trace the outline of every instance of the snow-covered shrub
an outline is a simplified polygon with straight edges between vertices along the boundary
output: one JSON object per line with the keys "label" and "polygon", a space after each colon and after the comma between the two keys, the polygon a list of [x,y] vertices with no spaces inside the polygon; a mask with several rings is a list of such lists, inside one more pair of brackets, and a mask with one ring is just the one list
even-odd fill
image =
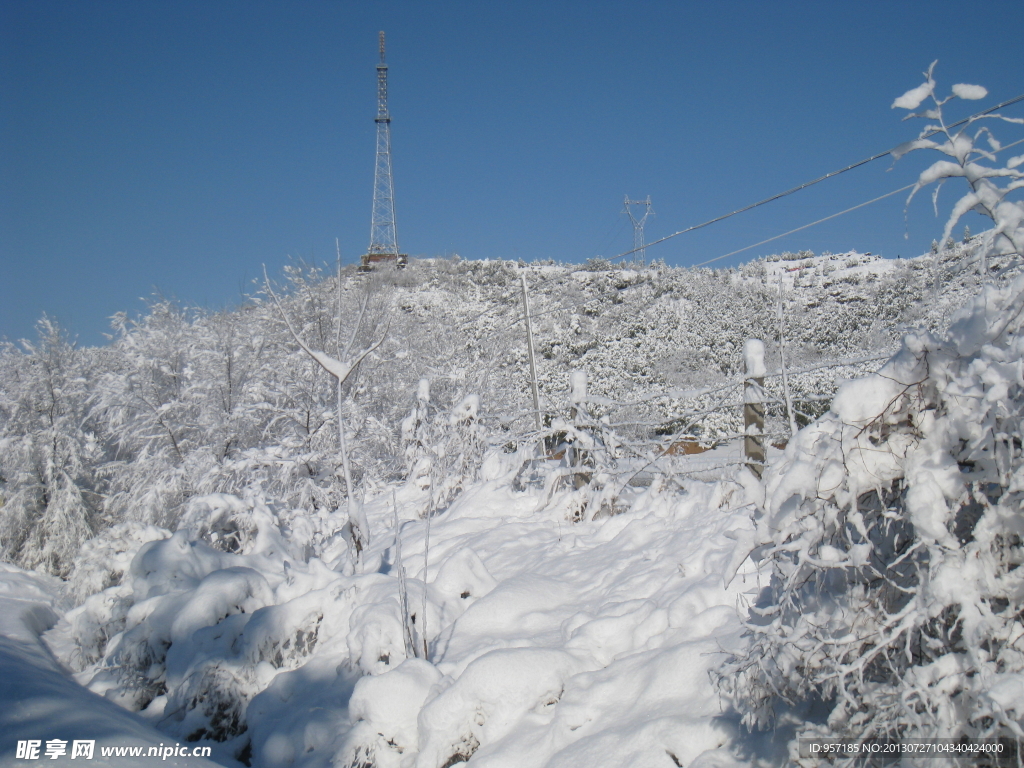
{"label": "snow-covered shrub", "polygon": [[65,614],[62,624],[57,631],[63,635],[63,643],[56,637],[51,638],[52,645],[61,647],[64,662],[77,673],[104,659],[109,641],[123,632],[127,613],[132,603],[132,591],[128,585],[116,585],[105,589],[101,592],[87,596],[83,603]]}
{"label": "snow-covered shrub", "polygon": [[[150,541],[138,550],[125,583],[102,591],[68,614],[56,631],[55,644],[93,689],[133,710],[154,706],[165,716],[165,726],[184,738],[225,741],[246,731],[245,705],[277,672],[300,666],[317,647],[325,612],[321,587],[340,577],[318,563],[305,569],[303,582],[292,590],[288,580],[290,559],[280,544],[284,537],[261,530],[248,556],[219,551],[203,542],[190,541],[184,529],[167,538]],[[276,591],[260,571],[266,571],[276,587],[282,568],[287,579]],[[63,642],[61,636],[70,636],[71,643]]]}
{"label": "snow-covered shrub", "polygon": [[765,479],[764,515],[760,525],[773,586],[751,613],[751,649],[722,668],[719,681],[751,727],[771,725],[781,705],[821,699],[830,711],[826,725],[805,730],[847,738],[1021,736],[1024,699],[991,695],[993,690],[1008,690],[1024,669],[1024,656],[1014,645],[1024,632],[1019,618],[1024,608],[1024,575],[1020,575],[1024,462],[1024,424],[1024,282],[1023,278],[1005,289],[989,288],[955,320],[944,339],[925,332],[907,335],[902,350],[876,374],[844,384],[825,418],[800,431]]}
{"label": "snow-covered shrub", "polygon": [[414,658],[381,675],[360,680],[351,699],[350,712],[355,724],[340,755],[345,768],[396,768],[413,764],[402,760],[403,754],[413,753],[416,766],[440,768],[470,761],[477,750],[503,740],[524,717],[551,710],[565,691],[567,680],[583,668],[579,660],[565,651],[546,648],[513,648],[490,651],[471,662],[456,680],[443,676],[432,664]]}
{"label": "snow-covered shrub", "polygon": [[570,373],[569,401],[567,417],[555,417],[550,421],[549,454],[559,459],[559,465],[549,472],[544,493],[545,498],[566,509],[567,520],[575,522],[613,515],[618,511],[617,494],[620,489],[616,477],[623,440],[610,425],[607,418],[599,418],[591,414],[586,372],[577,370]]}
{"label": "snow-covered shrub", "polygon": [[[281,678],[282,683],[263,699],[253,714],[265,720],[278,708],[288,674],[310,674],[307,664],[320,653],[336,676],[385,673],[407,660],[399,598],[399,580],[393,575],[370,572],[355,578],[349,562],[337,562],[340,573],[306,552],[298,536],[301,517],[282,522],[260,498],[218,495],[195,498],[176,533],[143,528],[155,538],[139,547],[123,582],[93,595],[67,615],[50,634],[51,646],[91,689],[128,708],[160,719],[161,728],[181,739],[223,742],[237,755],[248,747],[267,756],[279,748],[250,734],[249,704]],[[417,579],[407,579],[415,628],[428,627],[433,637],[494,584],[479,560],[469,550],[440,572],[443,596]],[[101,540],[87,549],[112,553],[107,568],[96,568],[101,577],[119,563],[124,553]],[[456,589],[473,592],[468,599],[449,594]],[[121,539],[131,538],[128,526]]]}
{"label": "snow-covered shrub", "polygon": [[418,383],[413,409],[400,425],[401,439],[407,474],[410,479],[415,479],[429,469],[429,444],[431,437],[431,427],[429,414],[430,398],[430,381],[423,377]]}
{"label": "snow-covered shrub", "polygon": [[[108,653],[118,666],[122,679],[145,696],[168,692],[171,700],[184,713],[207,701],[201,685],[203,678],[216,688],[226,679],[220,673],[205,669],[203,654],[196,654],[194,645],[211,644],[230,645],[254,611],[273,602],[273,594],[265,578],[252,568],[231,564],[230,557],[205,548],[201,543],[189,543],[180,532],[173,537],[147,546],[133,562],[134,604],[127,614],[124,634]],[[203,637],[199,630],[215,628],[216,632]],[[143,697],[136,706],[149,704]],[[238,614],[239,620],[224,622]],[[223,698],[211,692],[212,698]]]}
{"label": "snow-covered shrub", "polygon": [[401,768],[403,754],[417,751],[419,744],[418,716],[431,690],[441,679],[441,673],[429,662],[419,659],[408,659],[384,674],[362,677],[356,685],[349,703],[349,713],[355,725],[346,740],[348,744],[342,753],[346,768],[360,768],[368,765],[377,768]]}
{"label": "snow-covered shrub", "polygon": [[606,272],[615,268],[613,264],[607,259],[600,256],[596,256],[587,260],[580,268],[580,269],[591,272]]}
{"label": "snow-covered shrub", "polygon": [[[422,456],[426,459],[416,471],[430,474],[431,508],[438,509],[445,507],[476,479],[487,445],[487,431],[480,419],[480,397],[476,394],[467,394],[446,414],[439,411],[428,428],[422,420],[415,428],[419,430],[419,437],[412,437],[421,447],[417,450],[414,443],[409,444],[413,451],[413,456]],[[415,419],[420,411],[425,415],[427,399],[420,397],[426,390],[421,380],[417,408],[410,418]],[[424,451],[424,439],[429,442]]]}
{"label": "snow-covered shrub", "polygon": [[[759,530],[760,558],[771,574],[771,585],[751,609],[748,649],[718,670],[718,682],[749,727],[768,727],[784,715],[785,708],[819,704],[828,717],[799,727],[799,735],[846,738],[1024,737],[1023,654],[1016,645],[1024,633],[1024,546],[1024,277],[1002,287],[989,286],[954,317],[944,335],[921,331],[907,334],[898,353],[876,373],[843,385],[826,416],[800,431],[765,477]],[[1020,176],[1012,172],[991,172],[972,163],[973,138],[944,131],[948,142],[942,146],[921,138],[907,148],[936,147],[958,161],[937,163],[923,173],[918,186],[947,176],[966,176],[973,191],[956,204],[950,223],[971,207],[979,204],[995,223],[984,242],[1021,251],[1023,206],[1004,199],[1016,182],[1000,190],[991,179]],[[935,90],[929,69],[928,80],[893,105],[914,109]],[[972,99],[984,90],[957,84],[953,94]],[[942,124],[941,108],[947,98],[923,115]]]}
{"label": "snow-covered shrub", "polygon": [[426,704],[419,715],[420,737],[418,765],[437,767],[468,761],[480,747],[499,741],[509,733],[520,719],[531,712],[540,712],[558,702],[565,690],[567,679],[581,670],[582,664],[573,656],[562,650],[543,648],[510,648],[491,651],[474,660],[454,682]]}
{"label": "snow-covered shrub", "polygon": [[255,510],[242,499],[228,494],[210,494],[191,499],[178,525],[178,529],[186,532],[190,540],[203,540],[216,549],[227,553],[244,554],[250,552],[259,530]]}
{"label": "snow-covered shrub", "polygon": [[447,555],[431,585],[432,592],[442,601],[447,612],[456,616],[495,588],[496,583],[477,553],[469,548],[463,548]]}
{"label": "snow-covered shrub", "polygon": [[[398,593],[379,601],[369,601],[361,605],[354,611],[352,631],[348,638],[350,656],[359,669],[368,674],[381,674],[404,661],[407,657],[406,631]],[[385,584],[385,590],[390,591],[389,579]]]}
{"label": "snow-covered shrub", "polygon": [[169,533],[163,529],[133,521],[115,524],[83,544],[73,562],[67,583],[70,596],[77,603],[112,586],[120,585],[128,572],[132,561],[139,550],[146,543],[168,537]]}

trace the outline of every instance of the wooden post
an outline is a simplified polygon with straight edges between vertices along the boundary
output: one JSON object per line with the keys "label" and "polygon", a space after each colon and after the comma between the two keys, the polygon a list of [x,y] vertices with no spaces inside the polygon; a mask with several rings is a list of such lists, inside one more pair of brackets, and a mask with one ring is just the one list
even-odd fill
{"label": "wooden post", "polygon": [[764,346],[761,340],[749,339],[744,342],[743,354],[744,358],[744,450],[747,466],[754,475],[760,479],[762,475],[765,461],[764,432],[764,399],[763,394],[764,378],[766,371],[764,363]]}
{"label": "wooden post", "polygon": [[542,427],[539,399],[539,391],[536,372],[534,347],[529,299],[525,272],[521,272],[521,280],[523,297],[524,313],[527,336],[529,366],[535,416],[536,429],[540,431]]}
{"label": "wooden post", "polygon": [[790,438],[794,437],[798,430],[791,398],[786,367],[784,329],[783,282],[780,274],[779,285],[778,326],[780,359],[785,406],[790,429]]}
{"label": "wooden post", "polygon": [[[584,370],[573,370],[570,374],[570,418],[577,429],[584,427],[580,412],[585,406],[587,399],[587,376]],[[588,452],[580,448],[573,442],[567,449],[568,464],[573,470],[573,485],[578,490],[589,484],[593,473],[582,472],[581,468],[591,463]]]}

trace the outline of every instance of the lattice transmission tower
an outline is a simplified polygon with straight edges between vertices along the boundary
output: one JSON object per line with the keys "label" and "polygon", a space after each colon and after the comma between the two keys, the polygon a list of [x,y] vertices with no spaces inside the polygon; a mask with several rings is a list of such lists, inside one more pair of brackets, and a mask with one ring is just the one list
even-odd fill
{"label": "lattice transmission tower", "polygon": [[405,266],[407,256],[399,253],[396,230],[391,154],[390,124],[391,120],[387,104],[387,75],[388,69],[385,58],[385,35],[382,30],[379,34],[379,47],[380,61],[377,67],[378,99],[378,110],[376,118],[376,158],[370,244],[368,251],[362,258],[362,267],[368,269],[372,263],[396,260],[399,266]]}
{"label": "lattice transmission tower", "polygon": [[[648,216],[652,214],[651,207],[651,200],[649,195],[645,200],[630,200],[626,194],[625,199],[625,211],[629,217],[634,229],[634,242],[633,261],[642,265],[646,264],[644,232],[644,225]],[[634,214],[630,207],[631,205],[640,206],[646,206],[643,215],[638,219]]]}

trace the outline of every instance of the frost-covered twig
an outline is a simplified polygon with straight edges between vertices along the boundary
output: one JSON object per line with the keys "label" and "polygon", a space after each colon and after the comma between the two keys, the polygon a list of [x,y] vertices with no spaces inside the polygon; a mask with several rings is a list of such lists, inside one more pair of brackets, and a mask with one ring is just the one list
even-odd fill
{"label": "frost-covered twig", "polygon": [[337,360],[319,351],[311,349],[299,336],[272,287],[264,266],[264,277],[265,289],[276,305],[292,337],[301,349],[337,380],[337,408],[338,440],[346,483],[349,523],[351,527],[357,558],[369,543],[369,525],[361,506],[355,499],[342,411],[343,401],[342,386],[363,360],[384,343],[390,326],[386,324],[379,340],[364,348],[351,359],[348,357],[357,332],[365,317],[368,299],[364,300],[349,343],[342,352],[342,360]]}
{"label": "frost-covered twig", "polygon": [[[995,227],[985,233],[981,249],[983,272],[987,277],[986,257],[1007,245],[1017,254],[1024,252],[1024,202],[1007,200],[1007,194],[1024,187],[1024,173],[1017,168],[1024,163],[1024,156],[1010,158],[1003,168],[980,164],[978,160],[995,161],[995,153],[1003,147],[987,126],[980,128],[972,137],[967,131],[979,120],[996,120],[1024,126],[1024,119],[995,114],[986,114],[969,119],[961,129],[955,132],[945,124],[942,107],[954,99],[975,100],[987,97],[987,90],[979,85],[955,84],[949,96],[939,99],[935,94],[934,68],[937,62],[933,62],[925,73],[925,82],[896,99],[891,106],[914,111],[926,100],[930,100],[933,106],[920,112],[911,112],[905,119],[921,117],[930,121],[916,140],[905,143],[892,152],[896,160],[912,150],[935,149],[953,160],[938,161],[922,172],[907,201],[907,206],[919,190],[933,183],[937,183],[932,202],[937,206],[937,196],[943,182],[950,178],[965,178],[971,190],[955,203],[945,225],[941,241],[943,249],[948,241],[953,227],[967,212],[974,210],[991,219]],[[990,150],[979,147],[976,143],[984,137]],[[940,134],[945,141],[935,141],[927,137]],[[994,182],[1005,178],[1006,184],[1002,187]]]}

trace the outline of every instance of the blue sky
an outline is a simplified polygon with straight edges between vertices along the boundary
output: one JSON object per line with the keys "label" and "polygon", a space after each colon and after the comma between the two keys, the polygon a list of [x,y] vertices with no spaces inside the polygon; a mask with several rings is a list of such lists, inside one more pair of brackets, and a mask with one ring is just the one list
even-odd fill
{"label": "blue sky", "polygon": [[[976,110],[1024,93],[1024,3],[1018,2],[619,2],[367,2],[206,0],[202,2],[0,0],[0,337],[26,338],[43,312],[54,316],[85,344],[102,344],[112,313],[141,311],[155,290],[191,305],[218,308],[235,304],[266,265],[273,274],[290,258],[333,261],[336,236],[346,262],[356,261],[369,242],[373,165],[377,31],[386,30],[399,245],[414,256],[583,260],[629,250],[633,236],[622,208],[623,196],[653,198],[648,241],[724,213],[894,146],[919,130],[889,106],[935,58],[941,92],[956,82],[982,83],[991,94]],[[647,256],[680,266],[701,263],[911,183],[927,158],[910,157],[894,166],[885,158],[759,210],[652,247]],[[724,266],[782,250],[866,250],[889,257],[917,255],[942,231],[926,194],[912,204],[905,226],[902,195],[719,263]],[[1021,137],[1020,128],[999,129],[1006,142]],[[1024,116],[1021,103],[1007,113]]]}

